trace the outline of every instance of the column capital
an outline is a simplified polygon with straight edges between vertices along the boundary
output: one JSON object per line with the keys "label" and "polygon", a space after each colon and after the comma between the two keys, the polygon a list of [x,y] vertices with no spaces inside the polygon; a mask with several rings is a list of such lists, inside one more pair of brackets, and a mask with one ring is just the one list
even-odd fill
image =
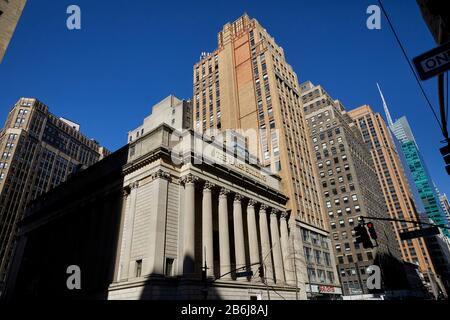
{"label": "column capital", "polygon": [[286,220],[288,216],[288,213],[284,211],[281,211],[280,218],[281,219]]}
{"label": "column capital", "polygon": [[223,187],[221,188],[220,189],[220,196],[224,196],[226,197],[230,192],[231,191]]}
{"label": "column capital", "polygon": [[276,209],[273,209],[270,214],[271,217],[276,217],[282,212]]}
{"label": "column capital", "polygon": [[258,203],[257,201],[253,199],[249,199],[248,206],[249,207],[253,207]]}
{"label": "column capital", "polygon": [[206,181],[203,187],[204,190],[209,190],[209,192],[212,188],[216,187],[214,186],[216,185],[208,181]]}
{"label": "column capital", "polygon": [[131,187],[128,185],[129,186],[125,186],[122,190],[122,196],[125,198],[129,196],[131,191]]}
{"label": "column capital", "polygon": [[165,170],[160,169],[159,170],[151,174],[151,176],[152,180],[159,179],[161,179],[170,180],[171,176],[170,173],[163,171]]}
{"label": "column capital", "polygon": [[261,204],[260,209],[260,211],[264,210],[265,212],[269,207],[265,204]]}
{"label": "column capital", "polygon": [[139,187],[139,182],[137,181],[135,182],[133,182],[129,184],[129,186],[130,190],[135,189]]}
{"label": "column capital", "polygon": [[234,202],[239,202],[243,200],[245,198],[240,194],[236,193],[234,197]]}
{"label": "column capital", "polygon": [[184,184],[194,184],[197,180],[198,182],[198,177],[194,176],[194,175],[189,173],[189,174],[186,175],[181,177],[180,180],[181,183]]}

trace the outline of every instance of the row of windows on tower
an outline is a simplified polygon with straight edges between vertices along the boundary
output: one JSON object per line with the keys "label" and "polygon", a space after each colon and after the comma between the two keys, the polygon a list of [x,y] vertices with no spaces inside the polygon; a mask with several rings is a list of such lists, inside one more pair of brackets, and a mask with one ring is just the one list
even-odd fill
{"label": "row of windows on tower", "polygon": [[[340,273],[342,277],[347,277],[356,276],[357,274],[357,269],[353,267],[351,268],[343,269],[345,268],[340,269]],[[342,265],[343,264],[347,264],[345,263],[351,264],[355,262],[355,258],[351,255],[350,254],[345,256],[346,259],[344,259],[344,256],[339,256],[338,259],[338,263]],[[364,275],[369,274],[369,272],[366,267],[362,267],[360,268],[359,269],[360,275]],[[356,259],[359,263],[364,261],[363,254],[361,253],[357,253],[356,255]],[[367,260],[368,261],[372,261],[373,259],[373,255],[370,251],[366,252]]]}
{"label": "row of windows on tower", "polygon": [[[330,283],[334,283],[334,276],[333,272],[329,271],[326,272],[329,278],[325,278],[325,272],[324,270],[311,268],[312,267],[308,267],[307,269],[308,277],[308,281],[312,283],[317,282],[322,283],[326,283],[327,281]],[[316,274],[316,270],[317,272],[317,277]]]}
{"label": "row of windows on tower", "polygon": [[316,263],[318,265],[323,265],[329,267],[331,267],[331,256],[329,252],[323,252],[320,250],[310,248],[306,246],[304,248],[304,252],[306,260],[308,264]]}

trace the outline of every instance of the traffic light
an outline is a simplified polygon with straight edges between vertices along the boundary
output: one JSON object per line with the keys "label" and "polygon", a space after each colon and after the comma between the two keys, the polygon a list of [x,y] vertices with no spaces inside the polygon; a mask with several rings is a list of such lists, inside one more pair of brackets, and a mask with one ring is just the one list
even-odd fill
{"label": "traffic light", "polygon": [[260,278],[264,278],[264,269],[262,264],[258,269],[259,276]]}
{"label": "traffic light", "polygon": [[367,224],[367,228],[369,232],[371,239],[376,240],[377,240],[377,236],[374,225],[372,222],[368,222]]}
{"label": "traffic light", "polygon": [[448,175],[450,175],[450,142],[448,141],[447,140],[447,145],[441,148],[440,147],[440,151],[444,159],[446,166],[445,168]]}
{"label": "traffic light", "polygon": [[373,245],[368,233],[367,234],[367,230],[364,225],[363,225],[360,224],[355,227],[354,226],[355,238],[356,236],[355,241],[357,243],[362,243],[363,247],[363,248],[367,249],[368,248],[373,248]]}

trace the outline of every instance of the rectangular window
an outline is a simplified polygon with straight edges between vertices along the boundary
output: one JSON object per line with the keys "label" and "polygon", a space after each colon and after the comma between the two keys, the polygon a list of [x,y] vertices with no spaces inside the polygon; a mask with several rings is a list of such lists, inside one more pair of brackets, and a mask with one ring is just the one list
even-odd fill
{"label": "rectangular window", "polygon": [[306,258],[307,263],[311,263],[312,262],[311,255],[311,249],[307,247],[304,247],[305,258]]}
{"label": "rectangular window", "polygon": [[137,277],[141,277],[142,269],[142,260],[137,260],[136,263],[135,272],[135,276]]}
{"label": "rectangular window", "polygon": [[308,242],[309,242],[309,237],[310,239],[309,232],[309,231],[304,229],[302,229],[303,241]]}
{"label": "rectangular window", "polygon": [[311,268],[307,268],[308,275],[309,277],[309,281],[311,282],[315,282],[316,280],[316,274],[315,269]]}
{"label": "rectangular window", "polygon": [[321,283],[325,283],[326,280],[325,275],[325,271],[321,270],[317,270],[319,280]]}
{"label": "rectangular window", "polygon": [[324,254],[325,262],[326,266],[331,266],[331,258],[329,253],[325,252]]}
{"label": "rectangular window", "polygon": [[322,264],[321,252],[317,250],[314,250],[314,253],[317,265],[318,264]]}
{"label": "rectangular window", "polygon": [[334,276],[333,272],[328,271],[327,273],[328,275],[328,279],[330,283],[334,283]]}
{"label": "rectangular window", "polygon": [[173,276],[173,271],[174,259],[172,258],[166,258],[165,273],[165,275],[169,277],[172,276]]}

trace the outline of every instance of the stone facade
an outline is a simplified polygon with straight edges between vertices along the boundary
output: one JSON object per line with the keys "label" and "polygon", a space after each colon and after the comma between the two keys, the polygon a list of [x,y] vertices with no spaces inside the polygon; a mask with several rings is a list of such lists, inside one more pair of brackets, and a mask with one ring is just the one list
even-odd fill
{"label": "stone facade", "polygon": [[[276,297],[289,299],[306,298],[302,273],[301,254],[297,253],[299,261],[295,261],[293,231],[297,228],[295,219],[286,212],[285,204],[288,199],[280,192],[280,178],[266,173],[261,167],[238,159],[224,150],[224,146],[207,140],[192,131],[177,132],[165,125],[161,125],[130,144],[129,162],[124,167],[124,188],[127,192],[124,213],[117,273],[109,289],[108,299],[168,299],[203,298],[207,291],[207,299],[242,299]],[[237,273],[250,271],[254,274],[240,277]],[[202,271],[206,265],[205,279],[201,279]],[[259,273],[260,266],[265,271],[262,279]]]}

